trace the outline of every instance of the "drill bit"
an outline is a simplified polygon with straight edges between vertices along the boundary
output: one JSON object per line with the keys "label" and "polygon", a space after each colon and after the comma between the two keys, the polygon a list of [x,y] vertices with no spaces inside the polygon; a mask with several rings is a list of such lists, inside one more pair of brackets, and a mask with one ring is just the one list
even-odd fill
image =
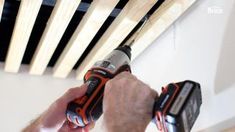
{"label": "drill bit", "polygon": [[149,19],[149,17],[147,14],[144,18],[144,21],[135,33],[126,41],[124,45],[126,45],[130,47],[133,45],[136,39],[139,35],[145,25]]}

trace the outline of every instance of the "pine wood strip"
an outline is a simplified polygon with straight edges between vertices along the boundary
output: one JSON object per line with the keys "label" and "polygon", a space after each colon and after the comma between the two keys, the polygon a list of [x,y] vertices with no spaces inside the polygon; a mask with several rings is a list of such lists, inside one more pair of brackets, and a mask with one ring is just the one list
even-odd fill
{"label": "pine wood strip", "polygon": [[30,74],[41,75],[44,71],[48,64],[55,50],[58,45],[60,40],[75,12],[78,7],[80,0],[57,0],[55,6],[49,19],[46,27],[41,38],[38,46],[31,62],[30,67]]}
{"label": "pine wood strip", "polygon": [[7,55],[5,66],[5,71],[10,72],[14,72],[14,73],[18,72],[24,53],[30,36],[32,30],[40,8],[42,3],[42,0],[21,0],[20,5],[17,16],[16,21],[14,26],[13,35],[12,33],[9,49]]}

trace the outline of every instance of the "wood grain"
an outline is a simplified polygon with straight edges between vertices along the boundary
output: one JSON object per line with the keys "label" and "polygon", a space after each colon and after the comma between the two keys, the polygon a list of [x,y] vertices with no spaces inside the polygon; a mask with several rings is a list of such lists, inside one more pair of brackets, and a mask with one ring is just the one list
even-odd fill
{"label": "wood grain", "polygon": [[30,74],[34,74],[39,75],[43,74],[43,73],[53,54],[59,42],[75,12],[80,2],[80,0],[57,0],[55,6],[49,19],[46,27],[41,38],[38,46],[31,62],[30,67]]}
{"label": "wood grain", "polygon": [[42,3],[42,0],[21,0],[20,5],[17,16],[16,21],[14,26],[13,35],[12,33],[9,49],[7,55],[5,66],[5,71],[10,72],[18,72],[24,53],[34,24],[38,13]]}

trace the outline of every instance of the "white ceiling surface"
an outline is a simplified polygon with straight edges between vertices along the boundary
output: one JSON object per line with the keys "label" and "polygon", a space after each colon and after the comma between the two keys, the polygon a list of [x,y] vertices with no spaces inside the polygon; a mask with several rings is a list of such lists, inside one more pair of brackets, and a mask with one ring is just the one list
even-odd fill
{"label": "white ceiling surface", "polygon": [[[229,122],[214,130],[212,126],[235,117],[235,106],[233,102],[235,99],[235,61],[234,63],[235,49],[235,26],[232,25],[235,23],[235,4],[234,0],[200,0],[186,13],[141,55],[132,64],[133,74],[157,90],[169,83],[189,79],[197,81],[201,83],[203,98],[203,104],[199,118],[196,123],[193,130],[196,131],[210,127],[210,131],[219,131],[224,128],[232,126],[235,122]],[[29,69],[25,66],[21,67],[21,74],[12,74],[3,72],[3,63],[0,66],[0,115],[1,119],[0,124],[0,131],[11,132],[17,132],[31,120],[38,116],[41,112],[47,108],[50,103],[65,92],[70,87],[81,85],[81,81],[77,81],[71,78],[65,80],[53,78],[50,73],[52,71],[49,69],[44,76],[35,76],[29,75],[24,71]],[[156,127],[152,124],[148,127],[147,131],[152,132],[156,131]],[[100,128],[101,121],[99,121],[93,131],[98,131]]]}

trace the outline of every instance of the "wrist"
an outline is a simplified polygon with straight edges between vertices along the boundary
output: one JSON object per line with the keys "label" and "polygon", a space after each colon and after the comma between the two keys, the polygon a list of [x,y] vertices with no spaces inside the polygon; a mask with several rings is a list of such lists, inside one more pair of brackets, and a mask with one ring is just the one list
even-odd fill
{"label": "wrist", "polygon": [[50,117],[50,116],[44,113],[44,115],[43,113],[38,121],[38,125],[37,125],[38,127],[36,128],[38,131],[39,132],[43,131],[41,132],[54,131],[58,131],[61,127],[63,125],[64,121],[59,122],[55,123],[54,124],[54,120],[58,120],[56,119],[47,118]]}
{"label": "wrist", "polygon": [[113,124],[107,123],[109,124],[105,124],[105,130],[108,132],[144,132],[147,126],[143,126],[136,124],[131,123],[127,123],[122,125],[118,124]]}
{"label": "wrist", "polygon": [[32,122],[29,126],[23,129],[22,132],[32,132],[32,131],[36,132],[40,132],[41,122],[40,121],[40,117],[38,118]]}
{"label": "wrist", "polygon": [[144,132],[146,128],[149,123],[149,120],[139,118],[137,119],[132,118],[131,120],[128,118],[121,118],[109,116],[104,115],[104,124],[103,122],[106,131],[109,132],[121,132],[119,131],[124,132]]}

